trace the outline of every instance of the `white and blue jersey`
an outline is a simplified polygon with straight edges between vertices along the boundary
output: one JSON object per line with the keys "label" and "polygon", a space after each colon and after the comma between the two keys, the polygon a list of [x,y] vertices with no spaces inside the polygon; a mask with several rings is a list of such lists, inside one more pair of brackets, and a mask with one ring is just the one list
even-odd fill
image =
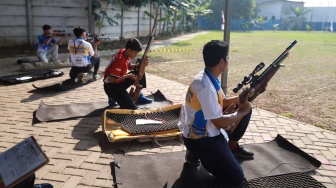
{"label": "white and blue jersey", "polygon": [[57,41],[53,38],[54,39],[51,39],[50,43],[46,44],[45,43],[44,45],[45,41],[49,40],[49,37],[44,37],[43,35],[39,35],[38,38],[37,48],[37,52],[41,53],[44,52],[48,52],[49,48],[50,48],[51,44],[55,43]]}
{"label": "white and blue jersey", "polygon": [[90,58],[94,55],[94,51],[92,45],[88,42],[81,38],[78,38],[74,40],[69,40],[68,45],[68,49],[70,52],[70,62],[72,66],[79,67],[85,67],[89,64],[91,63],[90,60]]}
{"label": "white and blue jersey", "polygon": [[222,117],[223,101],[225,95],[219,84],[219,80],[212,75],[208,69],[204,69],[204,70],[198,73],[190,85],[187,92],[185,102],[181,110],[180,122],[179,126],[185,138],[197,139],[205,137],[212,137],[216,136],[220,134],[220,129],[215,126],[211,121],[211,119],[216,119]]}

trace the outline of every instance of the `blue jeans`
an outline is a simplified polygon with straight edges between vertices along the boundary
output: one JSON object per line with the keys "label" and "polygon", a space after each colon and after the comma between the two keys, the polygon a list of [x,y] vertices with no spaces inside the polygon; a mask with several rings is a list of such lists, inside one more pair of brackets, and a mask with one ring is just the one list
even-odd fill
{"label": "blue jeans", "polygon": [[49,51],[37,52],[37,56],[40,61],[43,62],[48,62],[48,58],[47,57],[50,53],[51,55],[51,61],[57,61],[58,57],[58,50],[59,46],[55,44],[53,45],[51,45],[49,49],[47,50]]}

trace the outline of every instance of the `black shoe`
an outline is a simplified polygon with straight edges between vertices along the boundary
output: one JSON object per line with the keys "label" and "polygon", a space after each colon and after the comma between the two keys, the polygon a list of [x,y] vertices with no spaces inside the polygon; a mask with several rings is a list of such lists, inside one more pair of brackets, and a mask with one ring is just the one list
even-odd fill
{"label": "black shoe", "polygon": [[197,167],[200,163],[200,161],[199,157],[192,152],[188,150],[186,152],[185,159],[188,163],[192,165],[197,165]]}
{"label": "black shoe", "polygon": [[247,149],[246,149],[242,146],[238,145],[237,148],[233,149],[231,149],[232,152],[235,157],[239,157],[247,159],[253,159],[254,153],[251,151]]}

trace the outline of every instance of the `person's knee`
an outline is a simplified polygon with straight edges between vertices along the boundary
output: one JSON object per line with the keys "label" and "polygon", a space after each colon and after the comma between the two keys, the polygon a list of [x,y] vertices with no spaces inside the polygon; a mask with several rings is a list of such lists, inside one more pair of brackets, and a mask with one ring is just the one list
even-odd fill
{"label": "person's knee", "polygon": [[230,174],[225,173],[225,175],[223,174],[224,177],[217,177],[218,180],[222,183],[226,185],[231,185],[236,186],[241,184],[245,179],[244,174],[242,170],[237,170],[235,171],[230,171]]}
{"label": "person's knee", "polygon": [[240,185],[245,179],[243,171],[241,171],[235,174],[237,175],[233,178],[232,179],[231,185]]}
{"label": "person's knee", "polygon": [[39,61],[44,62],[48,62],[48,60],[46,56],[46,54],[41,53],[37,53],[37,58],[38,56]]}

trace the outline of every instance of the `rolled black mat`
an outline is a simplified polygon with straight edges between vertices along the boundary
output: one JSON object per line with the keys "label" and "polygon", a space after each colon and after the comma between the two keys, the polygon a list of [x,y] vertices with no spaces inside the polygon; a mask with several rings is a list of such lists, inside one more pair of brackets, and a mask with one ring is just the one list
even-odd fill
{"label": "rolled black mat", "polygon": [[[204,169],[202,165],[197,167],[189,165],[184,159],[185,151],[181,152],[176,152],[160,154],[153,154],[137,156],[126,156],[118,154],[114,154],[114,159],[112,171],[115,187],[123,188],[124,187],[150,188],[165,187],[223,187],[224,185],[219,184],[215,178]],[[273,141],[259,144],[248,144],[243,146],[252,150],[255,154],[255,159],[247,161],[241,162],[247,182],[251,182],[258,178],[278,176],[294,173],[303,172],[310,172],[319,167],[321,163],[298,148],[279,135]],[[305,181],[295,176],[292,180],[291,185],[305,183]],[[288,184],[287,180],[280,178],[281,183]]]}
{"label": "rolled black mat", "polygon": [[45,79],[57,77],[62,76],[64,73],[62,71],[50,70],[39,70],[35,71],[31,71],[23,73],[16,74],[4,76],[0,77],[0,82],[2,82],[8,84],[16,84],[30,82],[32,81]]}
{"label": "rolled black mat", "polygon": [[18,64],[25,63],[30,63],[37,62],[40,60],[35,60],[28,58],[20,58],[22,59],[18,59],[17,62]]}

